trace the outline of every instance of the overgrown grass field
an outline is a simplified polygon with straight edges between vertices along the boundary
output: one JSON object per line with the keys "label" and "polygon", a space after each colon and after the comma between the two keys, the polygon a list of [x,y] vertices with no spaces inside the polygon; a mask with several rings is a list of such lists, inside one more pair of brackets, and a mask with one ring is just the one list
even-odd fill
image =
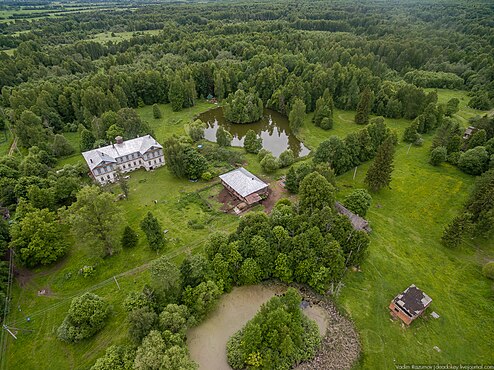
{"label": "overgrown grass field", "polygon": [[[375,195],[367,216],[373,229],[368,255],[359,272],[347,272],[340,295],[336,299],[338,306],[353,319],[361,338],[363,353],[357,369],[389,369],[400,363],[494,363],[494,321],[494,296],[491,284],[481,275],[481,265],[494,257],[493,241],[470,240],[458,250],[445,249],[439,242],[442,230],[461,207],[474,183],[474,178],[447,164],[435,168],[427,162],[432,136],[424,136],[424,147],[413,147],[400,143],[397,150],[391,189],[386,189]],[[140,234],[139,246],[104,260],[95,258],[83,241],[76,241],[69,256],[55,266],[39,269],[16,280],[10,322],[13,326],[33,329],[32,333],[20,332],[17,342],[10,337],[6,360],[8,369],[70,368],[83,369],[90,367],[108,345],[127,342],[127,322],[121,303],[130,290],[140,289],[148,279],[146,264],[158,256],[148,248],[145,238]],[[167,236],[169,240],[163,253],[178,261],[189,251],[199,251],[212,231],[231,231],[237,226],[238,218],[209,210],[201,198],[208,200],[218,187],[204,189],[209,183],[200,182],[194,183],[174,178],[165,167],[152,172],[139,171],[131,174],[129,199],[121,202],[126,221],[136,229],[147,211],[152,211],[168,231]],[[93,338],[74,345],[65,344],[57,340],[55,331],[62,321],[72,298],[89,290],[108,299],[113,304],[113,314],[107,326]],[[392,320],[387,307],[392,298],[413,282],[433,298],[433,302],[426,315],[407,328]],[[169,105],[160,106],[164,118],[154,120],[151,106],[138,109],[140,116],[150,123],[159,141],[174,134],[185,134],[184,126],[198,113],[210,108],[211,104],[200,102],[194,107],[180,112],[172,112]],[[353,123],[354,112],[336,111],[334,130],[326,131],[314,127],[308,116],[299,137],[312,148],[333,134],[342,136],[362,128]],[[369,162],[358,167],[356,178],[352,170],[338,178],[340,200],[355,188],[364,188],[363,181]],[[386,119],[387,124],[401,134],[410,121]],[[78,274],[80,267],[97,264],[95,274],[87,279]],[[262,173],[254,155],[247,155],[248,168],[255,173]],[[439,90],[439,101],[466,93]],[[483,113],[466,108],[462,99],[459,117]],[[428,315],[434,310],[441,316],[436,321]],[[68,139],[75,145],[79,137],[69,134]],[[48,294],[41,296],[36,295],[40,289],[47,289]],[[213,209],[218,209],[218,204],[210,200]],[[69,160],[83,160],[78,154]],[[200,191],[201,197],[189,194]],[[116,275],[120,289],[114,281]],[[434,350],[436,345],[442,352]]]}

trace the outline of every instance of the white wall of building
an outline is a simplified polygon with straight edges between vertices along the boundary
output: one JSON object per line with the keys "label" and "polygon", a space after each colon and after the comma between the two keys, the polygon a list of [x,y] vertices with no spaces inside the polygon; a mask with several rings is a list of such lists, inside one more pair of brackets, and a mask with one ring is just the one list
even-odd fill
{"label": "white wall of building", "polygon": [[163,166],[165,163],[164,157],[162,149],[156,149],[147,152],[142,155],[139,153],[134,153],[116,158],[117,162],[115,163],[110,163],[94,168],[92,171],[93,176],[99,183],[104,184],[117,181],[117,168],[119,168],[122,173],[127,173],[144,167],[147,171]]}

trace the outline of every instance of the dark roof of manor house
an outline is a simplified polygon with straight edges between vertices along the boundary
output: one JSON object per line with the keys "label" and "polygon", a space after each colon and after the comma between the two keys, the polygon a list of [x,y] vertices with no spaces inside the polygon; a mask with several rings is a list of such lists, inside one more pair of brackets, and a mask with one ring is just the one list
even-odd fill
{"label": "dark roof of manor house", "polygon": [[398,306],[404,311],[411,317],[419,315],[424,309],[428,307],[432,300],[428,295],[418,288],[413,284],[404,291],[404,292],[395,297],[393,300],[397,306]]}
{"label": "dark roof of manor house", "polygon": [[356,214],[355,214],[346,208],[340,203],[339,202],[335,202],[335,206],[338,212],[348,217],[351,222],[354,229],[357,230],[363,230],[369,233],[372,231],[368,221]]}

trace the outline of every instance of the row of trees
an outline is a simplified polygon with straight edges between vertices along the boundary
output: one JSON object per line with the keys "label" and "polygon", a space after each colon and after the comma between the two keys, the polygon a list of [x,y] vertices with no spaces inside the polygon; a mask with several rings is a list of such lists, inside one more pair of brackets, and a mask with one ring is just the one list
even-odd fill
{"label": "row of trees", "polygon": [[[397,80],[377,55],[387,54],[386,48],[371,43],[367,47],[352,35],[329,36],[335,44],[328,43],[319,35],[287,29],[288,34],[281,37],[271,28],[256,24],[241,24],[245,29],[261,31],[250,36],[233,38],[223,26],[214,22],[208,26],[184,24],[178,27],[167,24],[166,31],[157,36],[137,38],[112,47],[90,42],[53,49],[30,41],[19,47],[19,52],[12,58],[6,58],[4,71],[6,84],[2,90],[1,103],[23,146],[52,144],[53,135],[65,131],[75,131],[81,124],[94,136],[94,142],[85,131],[84,149],[107,142],[118,133],[130,138],[149,131],[149,127],[137,120],[124,110],[146,104],[171,102],[174,110],[192,106],[195,98],[211,94],[228,99],[225,109],[227,116],[232,112],[231,121],[252,121],[262,114],[262,106],[267,106],[291,117],[290,121],[295,132],[299,127],[305,112],[315,111],[314,124],[324,128],[331,128],[333,106],[344,109],[358,109],[356,122],[367,123],[369,112],[389,117],[414,118],[424,113],[431,101],[424,91],[412,84]],[[421,76],[448,74],[452,72],[421,72]],[[19,84],[17,78],[7,77],[12,73],[27,82]],[[71,151],[54,149],[59,156]],[[299,49],[293,47],[292,39],[298,39]],[[489,85],[475,82],[480,90]],[[89,20],[81,18],[77,21],[84,23]],[[274,37],[278,43],[268,42]],[[59,143],[63,149],[67,143]]]}
{"label": "row of trees", "polygon": [[467,236],[484,237],[491,237],[494,230],[494,169],[490,169],[479,177],[477,179],[473,190],[459,215],[457,215],[445,229],[441,240],[444,245],[451,248],[458,247]]}
{"label": "row of trees", "polygon": [[432,143],[430,155],[430,164],[437,165],[445,161],[458,166],[459,169],[466,173],[473,175],[479,175],[486,171],[494,166],[494,119],[486,116],[471,121],[472,125],[475,125],[475,131],[468,139],[462,139],[463,132],[458,123],[449,118],[445,118],[443,123],[437,130]]}

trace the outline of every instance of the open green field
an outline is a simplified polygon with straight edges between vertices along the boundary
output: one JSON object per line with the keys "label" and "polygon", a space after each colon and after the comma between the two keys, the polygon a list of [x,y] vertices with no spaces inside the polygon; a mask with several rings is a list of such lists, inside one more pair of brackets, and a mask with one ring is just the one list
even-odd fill
{"label": "open green field", "polygon": [[10,146],[12,143],[12,136],[9,130],[5,130],[7,131],[0,131],[0,156],[1,156],[8,153]]}
{"label": "open green field", "polygon": [[130,39],[135,36],[144,35],[155,35],[159,34],[162,30],[143,30],[145,31],[133,32],[115,32],[113,37],[111,32],[104,32],[96,34],[92,40],[98,42],[102,43],[106,43],[111,41],[115,43]]}
{"label": "open green field", "polygon": [[98,11],[128,9],[127,7],[119,7],[114,4],[110,5],[106,4],[99,4],[101,5],[73,6],[66,6],[49,9],[35,8],[26,9],[21,7],[4,10],[0,10],[0,23],[5,22],[13,22],[16,20],[8,17],[15,15],[22,15],[22,18],[16,18],[19,19],[30,21],[34,19],[38,19],[48,17],[53,17],[59,15],[63,15],[94,11]]}
{"label": "open green field", "polygon": [[[375,195],[368,217],[373,229],[368,257],[361,266],[361,272],[349,272],[344,279],[344,285],[336,301],[339,307],[353,319],[361,338],[363,353],[357,369],[391,369],[400,363],[494,363],[494,321],[493,286],[481,273],[481,267],[487,260],[494,259],[494,242],[484,240],[470,240],[458,250],[448,250],[438,242],[443,228],[452,219],[467,197],[475,179],[446,163],[436,168],[427,163],[432,136],[426,134],[423,147],[413,147],[400,143],[397,150],[391,187]],[[81,241],[75,243],[71,254],[55,266],[24,273],[16,281],[9,325],[34,329],[32,333],[20,333],[17,342],[10,338],[6,359],[7,369],[39,369],[41,364],[50,364],[43,368],[64,369],[69,368],[80,369],[89,368],[109,344],[126,343],[127,331],[126,316],[121,303],[130,290],[140,290],[149,277],[146,271],[147,263],[158,256],[149,249],[141,234],[139,245],[105,260],[94,257]],[[174,178],[165,167],[152,172],[139,171],[131,174],[129,199],[120,202],[127,222],[137,230],[139,222],[149,209],[154,213],[168,232],[169,241],[163,253],[179,261],[187,251],[200,250],[209,234],[216,230],[229,231],[236,227],[239,218],[215,212],[219,205],[208,198],[219,188],[202,189],[210,184],[202,182],[193,183]],[[64,344],[56,339],[55,330],[62,321],[72,298],[89,290],[108,299],[113,305],[113,316],[104,330],[91,339],[75,345]],[[432,297],[433,302],[425,317],[417,319],[409,328],[403,328],[399,322],[392,321],[387,307],[391,299],[411,284],[415,284]],[[173,113],[169,105],[160,106],[164,118],[155,121],[151,107],[138,108],[141,118],[149,122],[159,142],[173,134],[185,134],[184,126],[198,113],[210,108],[211,104],[201,101],[195,107]],[[312,149],[331,135],[343,136],[362,127],[353,123],[354,112],[336,111],[334,130],[325,131],[314,127],[308,115],[300,136]],[[363,181],[369,163],[359,166],[355,180],[352,170],[338,178],[340,200],[355,188],[364,188]],[[211,203],[212,212],[185,194],[201,190],[200,195]],[[401,134],[410,121],[386,119],[387,124]],[[82,266],[97,264],[96,273],[87,279],[77,273]],[[262,173],[254,155],[247,155],[248,168],[255,173]],[[456,92],[440,90],[439,101],[453,97]],[[460,116],[484,113],[465,108],[462,102]],[[77,134],[65,134],[75,147],[78,141]],[[189,219],[205,226],[195,230],[189,226]],[[434,321],[429,315],[433,310],[442,317]],[[48,295],[36,295],[40,289],[47,289]],[[123,274],[117,277],[120,286],[119,290],[112,276]],[[80,154],[68,158],[81,161]],[[433,346],[439,347],[441,352],[434,351]],[[31,317],[31,323],[26,323],[26,317]]]}
{"label": "open green field", "polygon": [[[368,369],[382,368],[389,369],[400,363],[492,363],[494,359],[492,348],[494,341],[494,306],[492,301],[494,296],[491,284],[481,273],[481,269],[487,258],[494,259],[494,245],[492,241],[475,240],[459,250],[449,250],[439,243],[443,228],[449,223],[466,199],[473,184],[473,178],[446,164],[436,168],[428,164],[428,149],[431,143],[431,137],[427,137],[423,148],[412,147],[407,155],[408,146],[402,143],[397,150],[391,190],[384,190],[374,196],[373,203],[367,217],[373,229],[368,257],[361,266],[362,272],[347,274],[344,287],[337,301],[355,322],[361,337],[363,348],[361,368]],[[402,327],[400,323],[392,321],[387,308],[392,298],[414,283],[432,297],[433,301],[424,318],[417,319],[409,328]],[[363,182],[368,164],[359,167],[355,181],[351,171],[339,178],[340,199],[353,188],[364,188]],[[433,310],[441,316],[436,321],[429,316]],[[434,345],[441,349],[440,354],[433,349]]]}
{"label": "open green field", "polygon": [[[32,272],[22,271],[15,285],[12,306],[9,322],[12,326],[32,329],[34,333],[22,333],[16,341],[10,338],[6,361],[8,369],[40,369],[40,364],[49,369],[88,368],[101,355],[109,344],[125,342],[127,337],[126,326],[126,315],[122,307],[123,300],[130,290],[141,290],[148,277],[146,270],[150,261],[160,256],[148,248],[144,235],[138,231],[140,238],[138,246],[130,250],[125,250],[114,256],[103,260],[95,256],[82,240],[75,243],[71,252],[63,261],[51,267],[37,269]],[[151,172],[139,171],[131,174],[129,200],[119,202],[124,211],[125,219],[135,230],[139,230],[139,222],[149,210],[162,222],[163,228],[169,230],[167,234],[168,242],[162,254],[177,259],[183,258],[184,254],[201,248],[211,232],[217,230],[232,231],[236,226],[238,218],[220,212],[210,211],[195,201],[188,201],[187,193],[196,191],[210,184],[202,182],[193,183],[175,178],[166,167]],[[109,323],[102,332],[95,337],[77,345],[61,344],[56,337],[56,328],[60,325],[73,297],[81,294],[89,290],[93,291],[109,300],[113,306],[113,314]],[[77,273],[85,265],[96,265],[96,273],[87,279]],[[204,228],[189,227],[189,220],[194,220]],[[45,288],[49,293],[40,297],[36,293]],[[119,290],[113,278],[116,274],[120,286]],[[136,271],[126,272],[138,266],[144,266]],[[31,317],[31,322],[27,324],[26,317]],[[117,275],[127,272],[123,277]]]}

